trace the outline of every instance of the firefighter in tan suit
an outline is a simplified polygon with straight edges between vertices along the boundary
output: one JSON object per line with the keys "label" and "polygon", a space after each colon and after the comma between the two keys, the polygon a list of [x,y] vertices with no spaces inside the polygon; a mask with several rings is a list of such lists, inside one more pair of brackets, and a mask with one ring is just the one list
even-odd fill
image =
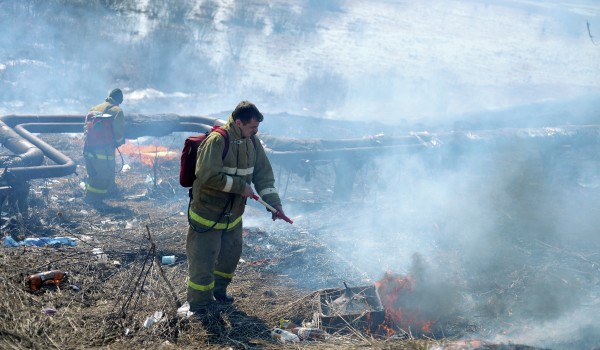
{"label": "firefighter in tan suit", "polygon": [[[86,201],[93,203],[97,203],[106,198],[108,194],[116,189],[115,182],[115,149],[124,143],[125,121],[123,110],[119,106],[123,101],[123,94],[121,90],[117,88],[111,91],[103,103],[91,108],[86,118],[84,152],[84,157],[86,164],[87,177],[85,182],[86,192]],[[94,117],[94,112],[98,112]]]}
{"label": "firefighter in tan suit", "polygon": [[[207,311],[214,302],[223,303],[233,303],[233,297],[227,293],[227,288],[233,277],[242,252],[242,215],[245,209],[247,198],[254,195],[251,183],[263,200],[283,213],[280,198],[274,186],[274,177],[271,165],[260,142],[255,136],[263,116],[254,104],[242,100],[235,109],[223,129],[228,132],[230,145],[227,153],[223,159],[225,138],[217,132],[211,133],[198,149],[196,168],[196,178],[192,187],[192,198],[189,211],[189,226],[187,235],[186,250],[189,266],[189,273],[187,285],[187,299],[190,311],[201,314]],[[272,219],[277,219],[273,213]]]}

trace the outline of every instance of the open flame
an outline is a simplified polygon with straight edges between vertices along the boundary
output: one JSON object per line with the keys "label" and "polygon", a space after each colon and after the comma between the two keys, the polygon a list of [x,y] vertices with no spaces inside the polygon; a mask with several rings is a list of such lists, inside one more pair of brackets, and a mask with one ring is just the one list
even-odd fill
{"label": "open flame", "polygon": [[166,147],[158,144],[144,145],[135,144],[128,141],[125,144],[119,147],[122,154],[128,156],[130,159],[135,160],[142,164],[146,165],[153,168],[158,164],[159,160],[165,160],[163,161],[173,160],[180,156],[180,152],[173,151]]}
{"label": "open flame", "polygon": [[383,278],[379,281],[375,282],[376,287],[382,303],[385,309],[385,321],[380,325],[378,330],[390,336],[396,333],[396,330],[402,330],[411,332],[430,333],[434,322],[430,320],[425,320],[422,314],[416,305],[411,305],[410,300],[412,299],[415,282],[411,276],[401,276],[387,271]]}

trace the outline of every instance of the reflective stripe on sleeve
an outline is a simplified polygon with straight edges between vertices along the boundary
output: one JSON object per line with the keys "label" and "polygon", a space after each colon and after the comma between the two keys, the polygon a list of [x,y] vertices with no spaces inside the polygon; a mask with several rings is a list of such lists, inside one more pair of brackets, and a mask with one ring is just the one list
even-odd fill
{"label": "reflective stripe on sleeve", "polygon": [[254,168],[255,167],[249,167],[251,168],[243,169],[239,169],[238,167],[237,174],[237,175],[244,176],[253,174]]}
{"label": "reflective stripe on sleeve", "polygon": [[226,183],[223,189],[223,192],[230,192],[232,188],[233,184],[233,178],[230,176],[226,176]]}
{"label": "reflective stripe on sleeve", "polygon": [[237,169],[238,168],[227,167],[223,167],[222,170],[223,173],[230,175],[234,175],[236,173]]}
{"label": "reflective stripe on sleeve", "polygon": [[268,194],[273,194],[273,193],[277,194],[277,190],[274,188],[266,188],[261,191],[260,190],[259,196],[261,197]]}

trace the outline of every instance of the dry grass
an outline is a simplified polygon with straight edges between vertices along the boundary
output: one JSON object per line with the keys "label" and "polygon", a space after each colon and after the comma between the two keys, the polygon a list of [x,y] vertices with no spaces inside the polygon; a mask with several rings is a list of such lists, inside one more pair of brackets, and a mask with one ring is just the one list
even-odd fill
{"label": "dry grass", "polygon": [[[187,264],[180,259],[174,266],[162,266],[154,263],[151,245],[142,230],[96,230],[96,235],[81,240],[77,247],[35,247],[1,248],[0,319],[1,347],[6,349],[39,348],[94,348],[99,347],[122,348],[224,348],[281,348],[271,340],[270,331],[282,317],[298,321],[311,319],[317,302],[315,293],[303,293],[283,286],[279,277],[259,271],[261,266],[241,265],[231,289],[237,300],[233,308],[224,309],[208,324],[195,319],[181,319],[176,317],[176,305],[185,299],[185,280]],[[355,330],[335,335],[326,342],[297,345],[297,347],[328,349],[374,346],[384,348],[396,342],[373,338]],[[35,293],[28,291],[23,282],[28,274],[48,269],[60,269],[69,272],[69,283],[55,288],[47,288]],[[157,247],[170,252],[183,252],[182,241],[161,242],[161,236],[156,235]],[[148,329],[143,326],[144,321],[156,311],[162,311],[165,317]],[[418,345],[419,341],[414,340],[409,342],[399,340],[397,346],[411,348],[409,344]],[[103,247],[106,258],[93,253],[92,247]],[[47,314],[49,309],[55,310],[54,314]],[[72,235],[79,238],[87,236]]]}

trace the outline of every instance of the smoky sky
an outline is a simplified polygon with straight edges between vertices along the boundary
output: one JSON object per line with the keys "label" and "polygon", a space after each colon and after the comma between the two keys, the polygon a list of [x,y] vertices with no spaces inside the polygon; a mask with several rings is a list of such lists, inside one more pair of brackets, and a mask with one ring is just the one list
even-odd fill
{"label": "smoky sky", "polygon": [[2,113],[39,112],[80,113],[117,85],[126,91],[125,105],[130,112],[152,113],[206,114],[229,110],[242,99],[254,101],[265,111],[273,113],[284,112],[346,120],[376,120],[395,123],[454,118],[465,113],[499,109],[536,102],[598,94],[600,51],[592,38],[600,36],[599,8],[594,1],[580,1],[563,4],[546,1],[432,1],[425,3],[374,1],[277,1],[266,4],[260,2],[180,1],[174,4],[161,1],[26,1],[0,1],[0,13],[3,35],[0,41],[0,87],[2,92]]}

